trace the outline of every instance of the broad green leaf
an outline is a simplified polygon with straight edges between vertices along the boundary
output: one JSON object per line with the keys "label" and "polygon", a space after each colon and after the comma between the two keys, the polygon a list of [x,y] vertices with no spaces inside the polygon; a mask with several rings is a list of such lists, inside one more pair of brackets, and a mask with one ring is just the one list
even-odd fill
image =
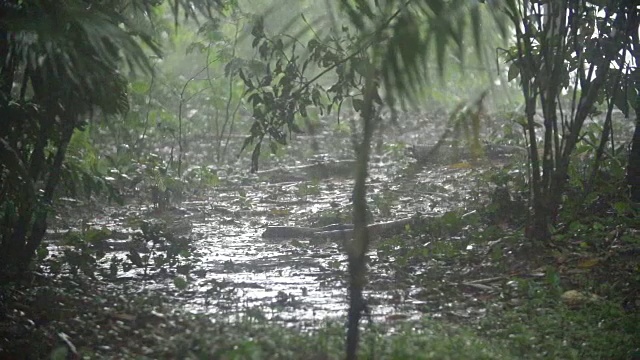
{"label": "broad green leaf", "polygon": [[181,276],[176,276],[173,281],[173,282],[177,289],[182,290],[186,289],[188,286],[188,282],[185,277]]}

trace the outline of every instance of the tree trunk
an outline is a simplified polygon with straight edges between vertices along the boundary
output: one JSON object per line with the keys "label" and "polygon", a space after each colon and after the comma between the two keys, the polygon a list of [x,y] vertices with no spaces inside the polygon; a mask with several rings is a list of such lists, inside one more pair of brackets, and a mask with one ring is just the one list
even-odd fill
{"label": "tree trunk", "polygon": [[[633,105],[636,117],[635,124],[635,129],[629,153],[627,171],[627,184],[629,188],[630,199],[635,202],[640,202],[640,77],[636,75],[631,85],[635,87],[636,93],[636,98]],[[631,33],[633,44],[631,51],[637,65],[640,60],[640,40],[637,31]],[[633,19],[631,28],[637,28],[640,21],[639,11],[631,12]],[[638,75],[638,68],[634,72]]]}
{"label": "tree trunk", "polygon": [[351,360],[356,360],[359,340],[359,323],[365,307],[363,296],[363,289],[366,281],[367,253],[369,246],[369,236],[367,224],[366,182],[371,145],[375,124],[373,104],[374,95],[376,90],[372,72],[365,78],[365,89],[361,116],[363,124],[363,136],[362,141],[356,148],[356,172],[354,188],[353,213],[354,235],[353,240],[346,243],[346,250],[348,257],[349,283],[349,300],[348,323],[346,347],[346,359]]}
{"label": "tree trunk", "polygon": [[640,106],[635,108],[636,114],[636,125],[631,144],[631,148],[629,154],[627,170],[627,183],[629,187],[631,201],[640,202]]}

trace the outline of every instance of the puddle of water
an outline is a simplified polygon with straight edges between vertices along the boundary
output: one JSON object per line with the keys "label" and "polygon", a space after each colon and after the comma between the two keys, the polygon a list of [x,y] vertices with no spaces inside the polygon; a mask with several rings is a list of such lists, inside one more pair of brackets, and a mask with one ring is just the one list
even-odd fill
{"label": "puddle of water", "polygon": [[[266,240],[261,237],[265,224],[305,226],[310,215],[330,209],[337,204],[349,203],[352,181],[327,180],[313,184],[318,190],[314,193],[300,196],[301,183],[279,185],[260,183],[243,187],[244,196],[240,196],[238,190],[217,191],[207,200],[198,199],[181,204],[183,217],[190,218],[194,252],[199,258],[191,272],[193,276],[188,289],[182,293],[176,291],[169,280],[152,284],[141,282],[140,286],[175,294],[187,302],[186,309],[195,312],[240,312],[247,308],[261,309],[262,316],[287,322],[313,323],[325,318],[344,316],[347,306],[345,285],[346,257],[337,244],[312,244],[305,238],[277,241]],[[380,165],[372,170],[370,194],[398,193],[397,201],[392,204],[391,218],[376,220],[382,221],[411,216],[418,211],[422,213],[442,211],[468,200],[470,189],[460,189],[453,185],[469,174],[470,170],[425,170],[410,182],[394,181],[388,166]],[[421,312],[415,310],[427,306],[427,302],[409,297],[395,302],[386,292],[367,292],[372,301],[371,309],[374,316],[392,321],[419,317]],[[126,213],[140,213],[145,210],[131,207],[129,211],[113,211],[120,216],[100,216],[92,220],[92,225],[122,231]],[[142,272],[134,269],[120,276],[134,278]],[[374,250],[370,254],[373,264],[378,263],[376,254]],[[456,200],[450,200],[451,191],[457,192]],[[125,252],[116,252],[117,257],[125,258]]]}

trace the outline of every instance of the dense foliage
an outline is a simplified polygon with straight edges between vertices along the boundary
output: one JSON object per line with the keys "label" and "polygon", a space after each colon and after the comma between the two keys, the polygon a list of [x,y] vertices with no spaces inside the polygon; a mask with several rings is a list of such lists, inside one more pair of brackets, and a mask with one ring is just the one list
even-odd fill
{"label": "dense foliage", "polygon": [[[513,1],[505,5],[505,11],[513,23],[516,34],[516,43],[505,55],[511,63],[509,78],[519,77],[525,102],[525,121],[523,125],[529,144],[533,217],[530,227],[531,238],[548,241],[562,201],[572,155],[582,135],[582,129],[587,119],[601,112],[596,105],[606,105],[606,119],[599,141],[595,143],[590,177],[583,185],[584,191],[588,193],[601,165],[609,163],[625,150],[625,146],[615,147],[611,138],[613,109],[618,109],[628,116],[631,107],[636,105],[640,96],[637,77],[639,13],[636,6],[625,2],[608,2],[592,4],[585,2],[565,3],[520,3]],[[545,132],[538,138],[536,111],[542,109],[542,126]],[[636,177],[632,174],[637,165],[630,161],[631,173],[628,184],[637,192]],[[605,153],[608,142],[610,150]]]}
{"label": "dense foliage", "polygon": [[[3,156],[0,170],[2,178],[1,200],[3,231],[0,241],[0,259],[2,277],[22,272],[30,263],[41,243],[46,228],[47,216],[65,169],[65,158],[74,132],[83,130],[92,119],[125,113],[129,110],[128,79],[122,74],[153,71],[148,53],[160,55],[159,45],[149,32],[155,18],[154,8],[160,4],[143,1],[128,4],[74,1],[59,4],[47,1],[24,2],[18,1],[4,1],[2,5],[2,25],[0,37],[1,79],[1,102],[0,109],[2,122],[0,138]],[[208,14],[220,3],[198,3],[176,1],[173,7],[176,19],[181,5],[188,15],[195,15],[195,9],[206,10]]]}

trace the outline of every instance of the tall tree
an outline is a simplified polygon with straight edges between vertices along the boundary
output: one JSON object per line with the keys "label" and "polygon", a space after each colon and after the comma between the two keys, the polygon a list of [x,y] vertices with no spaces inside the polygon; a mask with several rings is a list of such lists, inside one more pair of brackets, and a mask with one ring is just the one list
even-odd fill
{"label": "tall tree", "polygon": [[[630,53],[634,59],[635,65],[627,78],[627,85],[629,88],[629,94],[635,95],[635,99],[630,99],[635,113],[635,130],[632,139],[628,161],[627,174],[627,184],[629,187],[631,200],[640,204],[640,66],[640,39],[638,31],[634,31],[630,33],[631,40]],[[637,30],[640,26],[640,8],[636,7],[631,7],[628,12],[629,20]]]}
{"label": "tall tree", "polygon": [[[528,233],[533,239],[545,242],[550,239],[551,229],[556,222],[566,182],[572,154],[581,138],[583,123],[597,111],[596,105],[605,97],[605,91],[615,95],[614,88],[619,87],[620,74],[625,68],[626,61],[625,57],[638,26],[632,15],[636,11],[635,6],[625,1],[572,1],[568,2],[512,0],[505,2],[503,10],[513,23],[516,43],[506,55],[511,64],[509,78],[519,77],[525,103],[526,123],[525,129],[529,145],[533,214]],[[566,110],[562,105],[563,91],[568,91],[571,96],[571,106]],[[542,134],[538,133],[537,112],[540,108],[542,112]],[[627,103],[626,92],[620,92],[625,97],[623,103]]]}

